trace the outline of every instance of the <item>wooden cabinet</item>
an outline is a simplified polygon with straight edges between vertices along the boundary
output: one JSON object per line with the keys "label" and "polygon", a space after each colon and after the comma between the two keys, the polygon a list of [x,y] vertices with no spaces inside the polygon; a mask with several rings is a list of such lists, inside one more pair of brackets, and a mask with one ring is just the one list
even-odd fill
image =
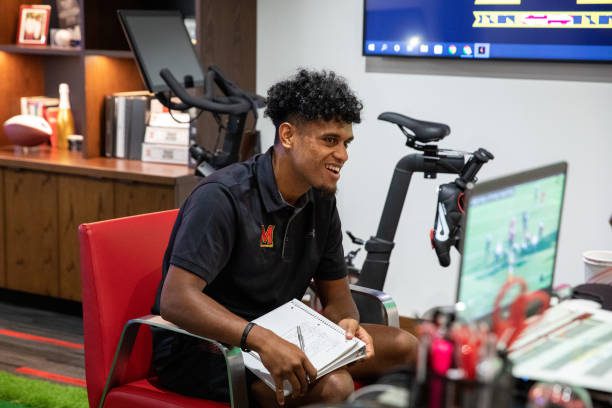
{"label": "wooden cabinet", "polygon": [[57,194],[57,177],[47,173],[24,170],[4,169],[4,200],[6,227],[6,264],[6,286],[9,288],[43,295],[58,296],[59,292],[58,277],[58,265],[57,236],[58,226],[57,213],[58,209]]}
{"label": "wooden cabinet", "polygon": [[174,193],[173,189],[163,186],[143,185],[142,183],[122,182],[116,182],[114,185],[114,202],[115,214],[117,217],[126,216],[132,214],[151,212],[167,208],[172,208]]}
{"label": "wooden cabinet", "polygon": [[[80,0],[82,43],[79,48],[65,49],[54,47],[16,46],[20,0],[0,0],[0,94],[4,97],[0,107],[0,124],[10,117],[20,113],[19,97],[37,95],[58,96],[58,84],[65,81],[69,86],[76,131],[84,136],[83,153],[46,150],[24,154],[14,153],[0,126],[0,287],[74,300],[80,300],[80,283],[77,236],[76,228],[80,223],[178,207],[197,181],[188,167],[147,163],[101,157],[104,94],[144,89],[136,64],[124,38],[116,13],[116,9],[177,9],[196,20],[198,42],[196,49],[201,58],[203,67],[213,64],[219,66],[230,79],[246,90],[255,91],[256,0]],[[217,126],[209,115],[204,114],[198,123],[198,142],[210,148],[217,143]],[[55,0],[29,0],[29,4],[54,4]]]}
{"label": "wooden cabinet", "polygon": [[90,222],[148,212],[177,208],[199,180],[186,167],[102,158],[84,159],[77,154],[50,150],[18,156],[9,149],[0,149],[0,253],[0,287],[20,291],[72,300],[80,300],[81,289],[79,251],[77,228],[81,223]]}
{"label": "wooden cabinet", "polygon": [[[58,211],[58,229],[57,233],[58,243],[59,263],[58,267],[59,297],[72,300],[79,300],[81,291],[79,248],[77,232],[78,226],[83,223],[113,218],[115,214],[113,206],[114,200],[113,181],[108,179],[97,179],[89,177],[63,175],[56,175],[58,181],[57,185]],[[166,208],[173,208],[171,204]]]}

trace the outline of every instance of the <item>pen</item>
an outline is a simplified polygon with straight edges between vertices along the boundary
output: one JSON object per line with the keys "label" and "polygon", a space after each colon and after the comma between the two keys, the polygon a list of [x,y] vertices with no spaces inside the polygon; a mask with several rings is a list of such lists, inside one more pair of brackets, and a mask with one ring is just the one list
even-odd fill
{"label": "pen", "polygon": [[304,352],[305,348],[304,341],[302,334],[301,328],[298,324],[297,328],[297,332],[300,349]]}
{"label": "pen", "polygon": [[[297,332],[300,349],[305,353],[305,348],[304,337],[303,339],[301,328],[299,324],[297,327]],[[306,380],[310,385],[311,379],[306,373]]]}

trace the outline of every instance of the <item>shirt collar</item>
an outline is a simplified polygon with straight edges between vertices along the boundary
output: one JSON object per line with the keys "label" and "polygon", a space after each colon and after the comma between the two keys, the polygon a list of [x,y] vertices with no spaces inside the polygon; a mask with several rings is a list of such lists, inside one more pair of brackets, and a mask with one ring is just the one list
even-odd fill
{"label": "shirt collar", "polygon": [[[273,157],[273,147],[270,147],[267,152],[260,156],[257,161],[257,179],[260,192],[266,211],[270,213],[286,207],[293,207],[283,199],[276,183],[272,162]],[[308,192],[298,199],[295,206],[297,208],[302,208],[308,204],[313,198],[313,193],[311,188]]]}

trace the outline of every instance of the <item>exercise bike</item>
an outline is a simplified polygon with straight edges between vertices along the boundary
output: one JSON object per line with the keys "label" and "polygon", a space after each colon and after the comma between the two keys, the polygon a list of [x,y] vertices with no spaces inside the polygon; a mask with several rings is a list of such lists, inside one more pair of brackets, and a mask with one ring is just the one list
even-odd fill
{"label": "exercise bike", "polygon": [[[238,161],[244,132],[247,113],[252,112],[254,119],[253,131],[249,132],[249,136],[258,138],[255,128],[258,117],[257,110],[265,105],[265,100],[262,96],[244,91],[224,76],[216,66],[210,66],[205,76],[203,96],[193,96],[187,91],[192,85],[187,77],[182,85],[168,69],[162,69],[159,74],[170,90],[169,92],[159,92],[154,95],[163,105],[172,110],[184,111],[194,108],[211,113],[215,119],[219,128],[219,133],[225,131],[223,148],[209,151],[195,143],[190,144],[189,152],[195,163],[195,175],[206,177],[216,170]],[[222,95],[215,95],[215,89],[221,90]],[[221,115],[227,115],[227,121],[223,122]]]}
{"label": "exercise bike", "polygon": [[[363,287],[379,290],[383,289],[388,269],[390,256],[394,246],[393,240],[395,235],[408,189],[413,173],[423,173],[426,179],[435,179],[438,173],[457,174],[455,181],[441,185],[438,190],[437,209],[433,228],[430,232],[431,243],[441,265],[447,267],[450,263],[450,249],[453,245],[459,250],[463,212],[463,196],[468,185],[477,181],[477,174],[482,166],[494,157],[491,153],[481,147],[472,153],[440,148],[435,144],[450,134],[450,127],[444,124],[414,119],[397,113],[386,112],[379,115],[377,119],[397,125],[406,138],[406,146],[421,152],[407,155],[401,158],[396,165],[376,234],[366,241],[353,235],[349,230],[347,234],[353,243],[360,247],[355,250],[349,251],[345,257],[351,282]],[[370,313],[373,305],[367,305],[367,299],[356,299],[362,322],[377,322],[377,313]],[[362,245],[367,254],[360,270],[354,264],[354,260]]]}

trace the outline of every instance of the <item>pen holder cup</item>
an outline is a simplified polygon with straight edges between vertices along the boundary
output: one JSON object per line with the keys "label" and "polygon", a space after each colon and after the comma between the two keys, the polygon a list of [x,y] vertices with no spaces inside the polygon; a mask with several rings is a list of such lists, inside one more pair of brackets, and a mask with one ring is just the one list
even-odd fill
{"label": "pen holder cup", "polygon": [[411,395],[410,408],[511,408],[512,404],[514,380],[512,376],[511,362],[507,359],[503,359],[501,369],[495,377],[489,381],[468,380],[460,377],[457,370],[450,369],[445,377],[428,370],[426,380],[421,383],[415,383]]}

